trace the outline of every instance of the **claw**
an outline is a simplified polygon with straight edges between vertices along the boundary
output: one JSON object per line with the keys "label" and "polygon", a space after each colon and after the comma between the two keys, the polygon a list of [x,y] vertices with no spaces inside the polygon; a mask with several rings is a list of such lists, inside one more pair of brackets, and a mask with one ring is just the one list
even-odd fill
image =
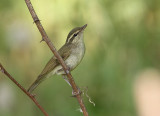
{"label": "claw", "polygon": [[67,65],[68,69],[66,71],[67,74],[71,73],[70,72],[70,67],[68,66]]}
{"label": "claw", "polygon": [[72,96],[70,97],[76,97],[77,95],[81,95],[82,93],[82,92],[78,87],[78,93],[77,93],[72,90]]}

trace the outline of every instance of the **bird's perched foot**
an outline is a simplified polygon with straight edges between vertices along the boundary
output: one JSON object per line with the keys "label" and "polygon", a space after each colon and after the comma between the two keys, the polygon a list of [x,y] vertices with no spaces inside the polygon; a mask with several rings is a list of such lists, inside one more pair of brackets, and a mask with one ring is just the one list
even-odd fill
{"label": "bird's perched foot", "polygon": [[82,93],[82,92],[79,88],[78,86],[77,89],[78,87],[78,92],[74,92],[72,89],[72,96],[70,97],[76,97],[77,95],[81,95]]}

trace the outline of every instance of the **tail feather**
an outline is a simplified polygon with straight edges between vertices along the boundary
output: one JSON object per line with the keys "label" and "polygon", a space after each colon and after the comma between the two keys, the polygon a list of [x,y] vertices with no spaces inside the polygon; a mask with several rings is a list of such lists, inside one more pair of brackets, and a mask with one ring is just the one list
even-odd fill
{"label": "tail feather", "polygon": [[32,92],[39,84],[35,81],[28,89],[27,91],[30,93],[32,93]]}
{"label": "tail feather", "polygon": [[27,91],[30,93],[31,93],[35,90],[33,89],[37,89],[35,88],[42,82],[43,78],[39,78],[41,77],[39,76],[28,89]]}

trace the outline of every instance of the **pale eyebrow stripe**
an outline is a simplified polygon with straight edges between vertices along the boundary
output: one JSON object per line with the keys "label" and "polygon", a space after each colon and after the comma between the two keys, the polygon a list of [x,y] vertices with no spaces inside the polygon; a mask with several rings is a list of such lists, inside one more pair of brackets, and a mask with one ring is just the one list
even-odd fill
{"label": "pale eyebrow stripe", "polygon": [[68,39],[66,43],[71,42],[73,41],[74,35],[74,34],[79,32],[79,30],[78,30],[72,34]]}

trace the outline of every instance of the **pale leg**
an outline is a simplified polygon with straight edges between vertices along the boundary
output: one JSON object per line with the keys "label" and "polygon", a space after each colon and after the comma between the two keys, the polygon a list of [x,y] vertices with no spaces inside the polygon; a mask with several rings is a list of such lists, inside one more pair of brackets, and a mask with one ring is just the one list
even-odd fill
{"label": "pale leg", "polygon": [[71,87],[71,85],[66,76],[67,75],[62,75],[62,77]]}
{"label": "pale leg", "polygon": [[[62,75],[62,77],[71,87],[71,85],[66,76],[67,75]],[[72,94],[73,96],[71,97],[75,97],[76,95],[73,91],[72,89]],[[81,92],[79,88],[78,89],[79,93],[77,94],[81,94]]]}

